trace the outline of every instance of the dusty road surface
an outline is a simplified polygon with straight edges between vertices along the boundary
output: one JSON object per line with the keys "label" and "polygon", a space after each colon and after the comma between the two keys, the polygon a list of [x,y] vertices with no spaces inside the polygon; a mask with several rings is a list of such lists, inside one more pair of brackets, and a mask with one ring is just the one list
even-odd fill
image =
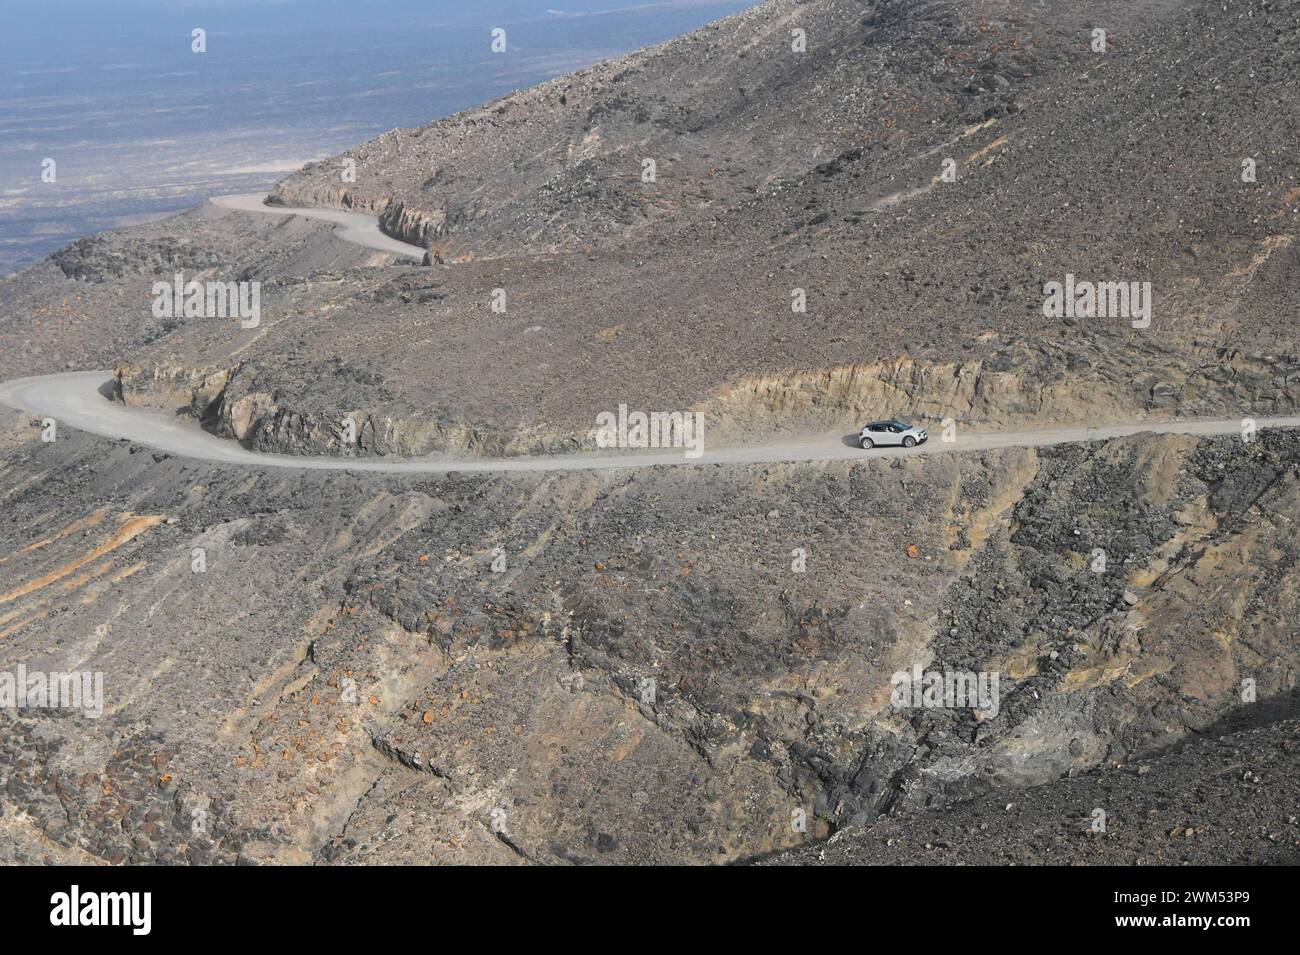
{"label": "dusty road surface", "polygon": [[264,202],[267,194],[247,194],[215,197],[209,200],[213,205],[230,210],[254,214],[293,215],[333,223],[339,226],[335,233],[343,240],[368,248],[388,253],[422,260],[426,252],[424,248],[389,237],[380,231],[377,219],[366,215],[338,210],[267,206]]}
{"label": "dusty road surface", "polygon": [[[17,409],[52,418],[59,424],[113,439],[124,439],[178,456],[249,466],[373,471],[391,473],[573,471],[688,464],[741,464],[859,459],[870,456],[892,456],[1049,445],[1108,439],[1147,432],[1210,435],[1238,434],[1243,429],[1240,419],[1192,419],[1111,424],[1097,427],[1053,427],[1013,431],[958,433],[952,443],[936,438],[912,450],[893,448],[864,451],[851,442],[853,436],[838,432],[762,445],[710,448],[698,457],[687,457],[683,451],[610,452],[575,455],[502,458],[460,458],[440,455],[411,459],[319,457],[259,453],[201,430],[197,425],[156,410],[125,406],[106,397],[111,371],[89,371],[19,379],[0,384],[0,402]],[[1255,420],[1258,429],[1300,426],[1300,415]]]}

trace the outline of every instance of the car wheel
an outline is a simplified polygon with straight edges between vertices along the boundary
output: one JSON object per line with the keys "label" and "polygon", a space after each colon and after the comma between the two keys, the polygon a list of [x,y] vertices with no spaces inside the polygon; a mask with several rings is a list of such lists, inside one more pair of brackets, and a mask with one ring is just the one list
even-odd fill
{"label": "car wheel", "polygon": [[868,437],[860,437],[860,445],[863,450],[869,450],[874,448],[874,442]]}
{"label": "car wheel", "polygon": [[908,448],[912,448],[916,446],[916,440],[913,436],[909,435],[903,439],[903,445]]}

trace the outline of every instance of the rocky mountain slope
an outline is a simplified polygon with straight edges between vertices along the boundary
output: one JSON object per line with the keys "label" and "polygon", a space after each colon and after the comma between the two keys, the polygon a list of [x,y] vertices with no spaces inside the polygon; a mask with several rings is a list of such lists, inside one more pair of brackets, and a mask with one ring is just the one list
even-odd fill
{"label": "rocky mountain slope", "polygon": [[1065,864],[1122,865],[1295,865],[1300,858],[1300,834],[1298,830],[1300,727],[1293,718],[1275,724],[1191,741],[1185,746],[1132,764],[1061,780],[1036,788],[994,794],[945,809],[886,819],[865,829],[843,829],[824,843],[774,855],[763,864],[802,865],[1006,865]]}
{"label": "rocky mountain slope", "polygon": [[[236,861],[719,862],[763,856],[854,825],[1139,759],[1295,691],[1297,584],[1294,524],[1300,517],[1300,450],[1295,433],[1267,433],[1261,441],[1142,436],[1093,445],[856,463],[414,480],[208,467],[74,434],[44,446],[12,415],[6,424],[0,633],[8,660],[43,669],[88,665],[105,673],[106,715],[24,713],[2,720],[5,817],[21,809],[23,859],[60,858],[73,851],[116,862]],[[1002,673],[1000,712],[980,720],[969,710],[895,709],[890,677],[914,664]],[[1244,679],[1255,681],[1259,703],[1242,703]],[[205,550],[206,571],[193,572],[194,548]]]}
{"label": "rocky mountain slope", "polygon": [[[1077,423],[1142,415],[1277,413],[1296,408],[1296,225],[1300,202],[1296,141],[1300,15],[1294,2],[1171,0],[1101,3],[921,0],[773,0],[697,33],[415,130],[400,130],[285,179],[273,200],[377,211],[392,234],[429,246],[430,267],[278,256],[245,237],[291,230],[209,211],[167,224],[167,237],[183,250],[227,230],[227,252],[192,261],[109,237],[69,250],[34,302],[12,278],[0,322],[15,343],[24,308],[68,312],[69,333],[97,321],[96,256],[118,261],[111,315],[126,399],[188,410],[225,435],[262,449],[337,454],[342,417],[364,421],[363,452],[407,454],[446,448],[495,454],[591,447],[595,417],[624,403],[649,410],[704,409],[718,441],[748,441],[770,430],[852,426],[863,416],[898,412],[982,428],[1038,419]],[[261,280],[265,321],[255,332],[192,320],[162,329],[147,313],[149,284],[175,264],[209,278]],[[1067,279],[1151,283],[1151,325],[1136,330],[1128,316],[1046,318],[1044,285]],[[344,158],[356,161],[356,183],[342,182]],[[806,52],[793,52],[793,29],[804,30]],[[1106,30],[1105,52],[1093,52],[1095,29]],[[642,182],[645,159],[657,164],[654,182]]]}
{"label": "rocky mountain slope", "polygon": [[[1300,616],[1300,434],[1291,429],[1213,438],[1152,434],[1081,444],[840,462],[419,478],[210,465],[66,430],[48,444],[30,415],[0,411],[0,667],[102,672],[105,713],[0,710],[0,861],[135,863],[284,862],[674,863],[864,861],[1295,861],[1293,744]],[[1299,394],[1295,236],[1300,209],[1300,0],[772,0],[697,33],[415,130],[400,130],[285,179],[272,200],[374,211],[390,233],[428,247],[423,266],[344,244],[324,224],[204,207],[173,219],[82,240],[0,285],[0,377],[114,366],[119,399],[166,409],[257,450],[365,454],[562,452],[589,445],[599,411],[703,409],[711,442],[744,442],[897,414],[967,428],[1294,411]],[[180,270],[190,279],[261,282],[261,324],[155,316],[150,288]],[[1135,328],[1131,316],[1045,316],[1045,282],[1083,280],[1152,283],[1150,326]],[[895,707],[893,675],[911,668],[1000,674],[997,709]],[[1094,805],[1115,806],[1114,839],[1086,834]],[[359,449],[342,447],[343,418],[359,424]],[[1221,800],[1230,822],[1206,820],[1206,800]]]}

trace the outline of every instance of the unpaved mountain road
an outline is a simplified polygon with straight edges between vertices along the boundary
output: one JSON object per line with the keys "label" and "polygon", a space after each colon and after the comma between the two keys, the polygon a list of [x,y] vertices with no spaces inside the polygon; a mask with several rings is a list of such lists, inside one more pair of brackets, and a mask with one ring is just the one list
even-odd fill
{"label": "unpaved mountain road", "polygon": [[[105,385],[113,380],[111,371],[89,371],[19,379],[0,384],[0,403],[56,421],[60,427],[70,427],[112,439],[123,439],[173,455],[220,463],[266,468],[333,469],[390,473],[515,472],[598,470],[690,464],[743,464],[846,460],[1017,447],[1031,447],[1114,438],[1146,432],[1203,435],[1241,434],[1241,419],[1192,419],[1111,424],[1094,427],[1048,427],[1028,430],[958,433],[952,443],[936,439],[911,450],[896,448],[862,451],[840,432],[761,445],[718,447],[692,458],[680,450],[590,452],[576,455],[503,458],[459,458],[441,455],[409,459],[362,457],[307,457],[256,452],[200,429],[194,422],[158,410],[129,407],[105,397]],[[1300,416],[1255,419],[1257,428],[1300,427]]]}
{"label": "unpaved mountain road", "polygon": [[[58,424],[113,439],[123,439],[173,455],[221,463],[260,467],[355,470],[390,473],[515,472],[598,470],[689,464],[740,464],[846,460],[914,454],[1039,446],[1107,439],[1146,432],[1218,435],[1242,433],[1242,419],[1187,419],[1163,422],[1149,421],[1086,427],[1051,427],[1015,431],[958,433],[952,443],[936,439],[912,450],[893,448],[862,451],[850,437],[839,432],[785,440],[772,444],[719,447],[690,458],[681,450],[628,452],[614,450],[573,455],[502,458],[459,458],[435,455],[410,459],[294,456],[256,452],[200,429],[196,423],[157,410],[124,406],[105,397],[105,384],[112,381],[112,371],[85,371],[11,380],[0,384],[0,404],[55,420]],[[212,198],[217,207],[252,214],[295,215],[335,223],[340,240],[383,252],[422,259],[425,250],[382,234],[374,217],[337,210],[265,206],[263,193]],[[1300,427],[1300,415],[1255,420],[1257,428]]]}
{"label": "unpaved mountain road", "polygon": [[291,215],[333,223],[339,226],[334,233],[342,240],[367,248],[392,254],[423,260],[426,250],[422,247],[397,240],[381,232],[376,218],[370,216],[338,210],[270,206],[263,204],[267,194],[245,194],[216,197],[209,199],[211,204],[223,209],[254,214]]}

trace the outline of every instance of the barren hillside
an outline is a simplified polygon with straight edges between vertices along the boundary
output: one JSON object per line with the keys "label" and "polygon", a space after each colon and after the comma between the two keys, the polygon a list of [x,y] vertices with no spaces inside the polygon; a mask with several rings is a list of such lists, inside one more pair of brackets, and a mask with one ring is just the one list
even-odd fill
{"label": "barren hillside", "polygon": [[[705,410],[716,440],[741,443],[774,429],[849,427],[865,416],[900,413],[973,426],[1190,414],[1278,413],[1296,407],[1296,224],[1300,201],[1296,139],[1300,15],[1294,2],[1131,2],[1094,4],[933,0],[779,0],[671,42],[415,130],[400,130],[286,179],[274,200],[378,211],[390,233],[429,246],[431,266],[372,265],[383,257],[286,256],[278,248],[296,229],[212,210],[149,228],[166,255],[118,235],[74,245],[37,297],[46,310],[69,311],[68,350],[86,348],[76,330],[104,308],[104,259],[112,260],[114,350],[128,400],[182,408],[255,448],[334,453],[343,415],[364,420],[363,451],[407,454],[442,448],[518,453],[590,447],[595,416],[624,402],[636,408]],[[146,310],[158,261],[214,277],[261,279],[265,322],[253,333],[200,322],[159,329]],[[1151,284],[1150,326],[1136,330],[1129,316],[1045,317],[1045,283],[1078,280]],[[188,258],[184,249],[223,229],[232,251]],[[341,182],[343,158],[356,160],[356,183]],[[792,29],[805,30],[806,52],[792,52]],[[7,300],[32,305],[13,278]],[[1106,30],[1105,52],[1093,52],[1094,29]],[[655,161],[655,181],[642,182],[643,161]],[[1245,159],[1255,162],[1255,182],[1242,182]]]}
{"label": "barren hillside", "polygon": [[[1295,861],[1294,720],[1300,657],[1300,435],[1295,428],[1216,437],[1148,433],[1106,441],[842,461],[421,477],[212,464],[67,429],[47,443],[32,415],[0,408],[0,655],[5,667],[90,668],[105,674],[106,713],[0,712],[0,861],[412,863]],[[960,430],[1294,412],[1299,402],[1300,0],[771,0],[696,33],[421,127],[393,132],[286,178],[272,202],[372,212],[390,234],[429,249],[423,265],[342,242],[324,223],[216,208],[81,240],[0,285],[0,378],[115,367],[117,400],[163,410],[254,450],[305,454],[559,454],[593,446],[597,414],[619,408],[704,411],[711,443],[754,443],[898,414]],[[157,317],[150,288],[180,271],[189,279],[261,282],[261,324]],[[1001,675],[997,710],[893,706],[891,678],[914,667]],[[1150,315],[1045,315],[1045,285],[1068,280],[1151,284]],[[1097,800],[1118,807],[1114,841],[1085,833]],[[1206,823],[1207,800],[1233,807],[1234,825]],[[344,447],[343,421],[358,424],[358,447]]]}

